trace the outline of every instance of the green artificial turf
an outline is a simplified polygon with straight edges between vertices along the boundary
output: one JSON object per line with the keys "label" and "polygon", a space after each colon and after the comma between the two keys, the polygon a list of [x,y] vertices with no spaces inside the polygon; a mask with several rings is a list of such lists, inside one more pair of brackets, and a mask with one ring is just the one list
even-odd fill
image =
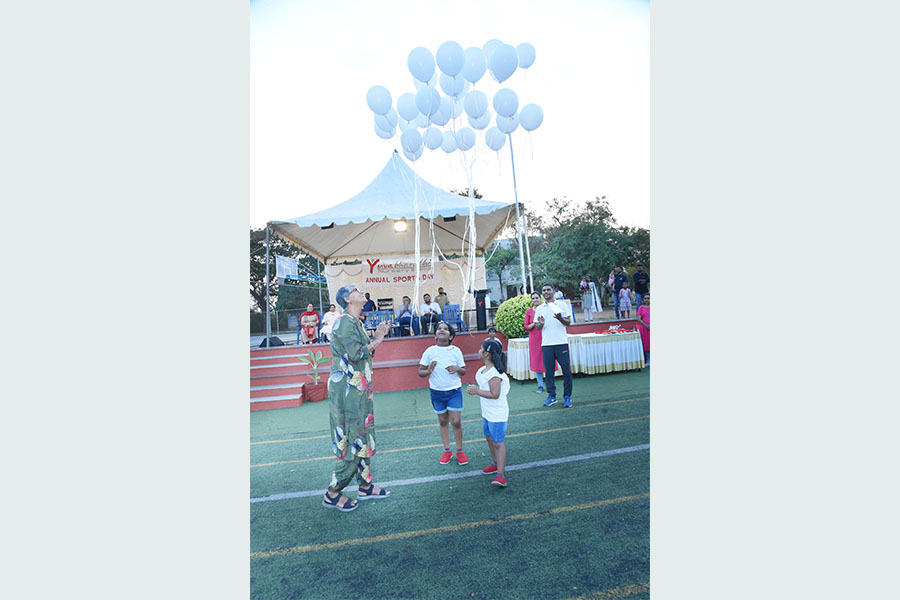
{"label": "green artificial turf", "polygon": [[[478,398],[464,396],[463,431],[469,465],[439,465],[440,437],[426,388],[402,392],[376,393],[377,452],[371,463],[377,483],[455,473],[475,473],[471,477],[394,486],[390,499],[365,501],[351,514],[322,508],[321,495],[330,478],[333,459],[328,428],[327,401],[294,408],[251,413],[251,498],[316,490],[313,496],[251,503],[251,597],[256,598],[337,598],[351,595],[374,598],[502,598],[649,597],[649,449],[507,472],[508,488],[495,488],[479,470],[491,461],[482,434]],[[545,396],[534,393],[535,383],[512,383],[509,396],[510,412],[506,444],[509,466],[649,444],[649,371],[575,377],[573,409],[541,406]]]}

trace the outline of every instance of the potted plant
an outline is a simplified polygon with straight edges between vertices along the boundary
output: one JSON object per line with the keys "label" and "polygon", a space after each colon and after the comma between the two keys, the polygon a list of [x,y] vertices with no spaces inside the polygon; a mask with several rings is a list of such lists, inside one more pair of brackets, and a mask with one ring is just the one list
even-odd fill
{"label": "potted plant", "polygon": [[314,382],[303,386],[305,398],[311,402],[318,402],[324,400],[327,395],[327,383],[320,383],[321,378],[318,371],[320,365],[328,364],[332,360],[332,356],[323,356],[322,351],[317,351],[309,350],[307,355],[298,357],[301,364],[310,366],[312,371],[309,376]]}

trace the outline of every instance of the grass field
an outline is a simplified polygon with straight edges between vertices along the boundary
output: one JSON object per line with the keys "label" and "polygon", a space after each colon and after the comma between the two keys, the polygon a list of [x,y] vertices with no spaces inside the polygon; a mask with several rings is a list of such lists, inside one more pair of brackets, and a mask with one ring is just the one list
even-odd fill
{"label": "grass field", "polygon": [[[482,431],[478,399],[464,394],[463,431],[469,465],[438,464],[442,446],[427,390],[375,393],[377,452],[371,461],[376,483],[391,490],[390,499],[366,501],[350,514],[322,508],[321,498],[332,472],[327,401],[296,408],[251,412],[251,597],[261,599],[300,598],[545,598],[649,598],[649,368],[645,370],[574,378],[573,409],[541,406],[545,396],[534,392],[535,383],[512,383],[509,398],[507,489],[494,487],[480,471],[491,459]],[[344,490],[355,499],[355,484]]]}

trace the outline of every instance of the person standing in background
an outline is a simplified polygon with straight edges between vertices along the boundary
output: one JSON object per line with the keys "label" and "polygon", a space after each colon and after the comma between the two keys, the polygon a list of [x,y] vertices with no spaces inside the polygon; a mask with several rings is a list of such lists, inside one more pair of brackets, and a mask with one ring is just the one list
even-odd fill
{"label": "person standing in background", "polygon": [[643,270],[643,265],[637,264],[636,271],[633,276],[633,284],[632,288],[635,296],[635,306],[638,308],[643,305],[643,295],[649,293],[649,286],[650,278],[648,273]]}
{"label": "person standing in background", "polygon": [[616,319],[620,319],[620,302],[621,298],[620,294],[623,284],[627,283],[628,279],[621,266],[617,266],[614,268],[613,283],[613,294],[615,305],[615,311]]}
{"label": "person standing in background", "polygon": [[370,299],[370,294],[367,292],[365,296],[366,301],[362,308],[361,319],[365,323],[368,313],[376,311],[376,306],[374,301]]}
{"label": "person standing in background", "polygon": [[640,333],[645,359],[645,366],[650,366],[650,296],[649,292],[643,295],[643,301],[642,305],[638,307],[636,315],[639,324],[637,328]]}
{"label": "person standing in background", "polygon": [[542,355],[546,376],[548,397],[543,405],[549,407],[556,403],[555,363],[559,363],[564,377],[564,406],[570,409],[573,405],[571,397],[573,388],[569,348],[566,327],[571,324],[571,317],[565,304],[556,304],[554,296],[555,289],[551,283],[544,283],[541,292],[545,302],[535,310],[536,327],[542,331]]}
{"label": "person standing in background", "polygon": [[536,374],[538,385],[536,392],[543,393],[544,389],[544,383],[543,379],[544,367],[542,353],[542,333],[540,329],[535,326],[535,311],[542,303],[541,295],[537,291],[531,293],[532,306],[527,309],[524,319],[524,327],[528,332],[529,354],[529,369]]}
{"label": "person standing in background", "polygon": [[443,312],[443,310],[449,302],[449,298],[442,287],[438,287],[438,293],[434,301],[441,307],[441,311]]}

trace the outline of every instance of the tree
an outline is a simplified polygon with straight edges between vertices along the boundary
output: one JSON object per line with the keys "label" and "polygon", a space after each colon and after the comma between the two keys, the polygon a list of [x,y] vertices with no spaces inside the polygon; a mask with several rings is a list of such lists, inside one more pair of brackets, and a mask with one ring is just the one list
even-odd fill
{"label": "tree", "polygon": [[618,226],[604,197],[591,200],[582,207],[564,198],[555,198],[548,203],[543,216],[529,213],[530,230],[542,232],[543,242],[538,250],[532,245],[532,263],[548,274],[551,282],[563,288],[569,297],[576,295],[581,276],[588,275],[599,281],[616,265],[626,263],[634,256],[643,255],[646,245],[646,259],[643,264],[649,267],[649,230],[640,230],[648,243],[634,241],[635,230]]}
{"label": "tree", "polygon": [[[305,308],[311,301],[318,309],[319,301],[318,289],[311,284],[302,287],[288,286],[279,286],[276,277],[275,254],[291,258],[295,258],[313,273],[317,272],[318,261],[276,235],[270,233],[270,286],[269,293],[272,310],[277,309]],[[266,311],[266,289],[265,285],[266,265],[266,237],[265,228],[255,229],[250,227],[250,282],[251,308],[262,312]]]}
{"label": "tree", "polygon": [[[451,188],[448,192],[455,194],[465,197],[468,197],[468,189],[462,190]],[[473,197],[476,199],[481,199],[482,197],[477,187],[473,187]]]}
{"label": "tree", "polygon": [[650,233],[648,229],[623,227],[622,231],[627,240],[624,250],[625,253],[624,264],[632,274],[635,266],[639,264],[643,265],[645,271],[649,272],[650,266]]}
{"label": "tree", "polygon": [[505,288],[503,284],[503,275],[505,270],[512,268],[514,274],[519,269],[519,256],[518,243],[509,248],[497,248],[492,253],[488,253],[488,259],[485,263],[485,271],[495,274],[498,278],[501,292],[501,296],[505,297]]}

